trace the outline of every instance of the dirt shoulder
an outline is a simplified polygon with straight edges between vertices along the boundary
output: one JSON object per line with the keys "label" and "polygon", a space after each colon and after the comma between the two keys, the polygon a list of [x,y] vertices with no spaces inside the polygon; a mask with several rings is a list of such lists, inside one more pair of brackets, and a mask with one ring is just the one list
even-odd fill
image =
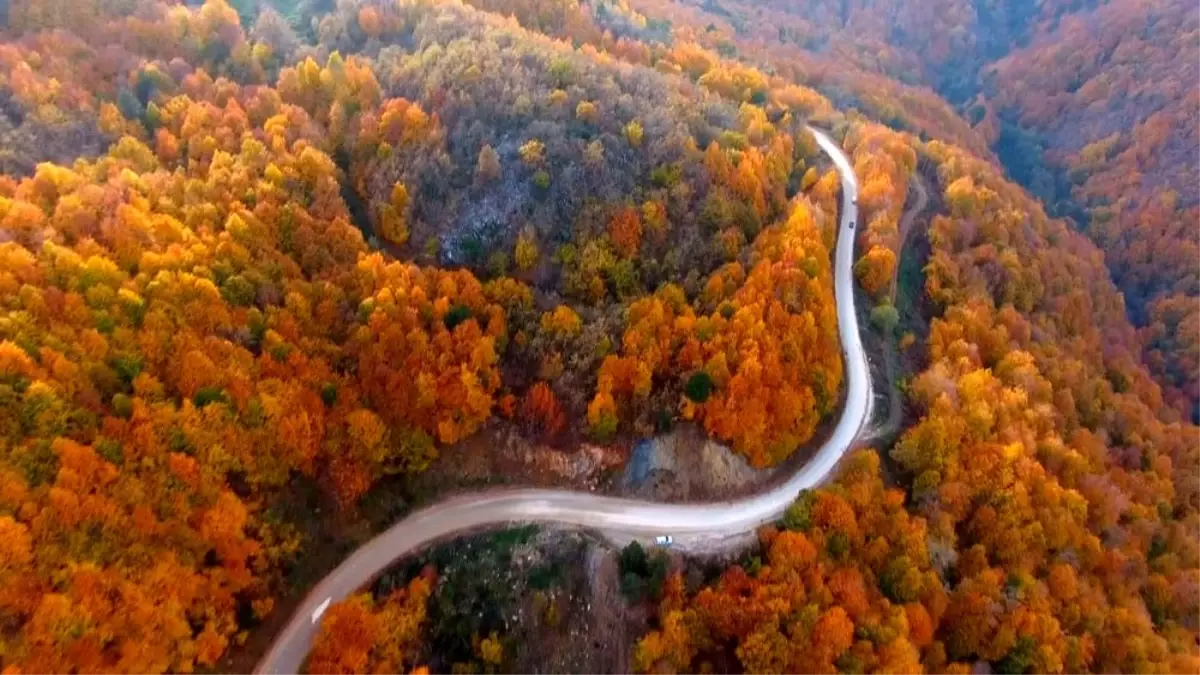
{"label": "dirt shoulder", "polygon": [[875,444],[883,448],[890,447],[899,436],[908,413],[903,392],[906,380],[922,367],[920,350],[912,348],[901,350],[897,336],[912,333],[914,341],[923,343],[928,334],[928,319],[931,310],[925,297],[923,268],[928,259],[929,247],[926,234],[927,228],[917,226],[926,224],[931,201],[925,177],[917,171],[909,182],[910,205],[902,216],[899,227],[900,247],[896,268],[893,274],[890,293],[892,302],[901,317],[895,334],[873,341],[871,352],[882,364],[882,370],[875,379],[877,394],[885,394],[887,416],[876,423],[869,436]]}

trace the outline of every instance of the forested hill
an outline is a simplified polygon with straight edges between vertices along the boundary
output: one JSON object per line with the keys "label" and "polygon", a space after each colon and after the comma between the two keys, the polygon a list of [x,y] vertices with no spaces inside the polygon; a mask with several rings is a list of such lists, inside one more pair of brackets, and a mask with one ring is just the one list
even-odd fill
{"label": "forested hill", "polygon": [[[856,106],[897,128],[956,142],[983,157],[989,146],[1009,174],[1058,216],[1070,217],[1105,253],[1110,273],[1125,297],[1130,319],[1139,327],[1144,358],[1173,406],[1200,422],[1200,256],[1194,226],[1200,218],[1200,177],[1196,155],[1200,125],[1200,10],[1192,2],[1134,0],[998,3],[987,0],[807,2],[803,3],[714,0],[681,3],[635,0],[635,5],[689,23],[706,45],[739,53],[774,67],[798,67],[802,78],[841,106]],[[975,132],[973,136],[938,107],[955,109]]]}
{"label": "forested hill", "polygon": [[[802,495],[741,564],[684,575],[684,562],[626,551],[620,566],[620,634],[635,635],[624,661],[640,671],[1189,672],[1200,670],[1200,432],[1200,271],[1197,244],[1197,11],[1183,0],[1088,2],[773,2],[637,0],[205,0],[10,0],[0,41],[0,668],[9,672],[194,672],[251,663],[295,601],[339,557],[423,500],[488,484],[532,483],[610,492],[637,442],[688,429],[750,475],[801,464],[846,395],[831,268],[842,183],[807,127],[826,128],[851,159],[860,191],[854,273],[878,361],[903,407],[892,434],[847,460],[836,481]],[[527,666],[537,634],[515,630],[487,584],[439,554],[422,571],[404,570],[329,610],[306,668],[311,672],[502,671]],[[554,564],[526,575],[548,630],[562,621]],[[584,480],[574,468],[594,459],[603,466]]]}

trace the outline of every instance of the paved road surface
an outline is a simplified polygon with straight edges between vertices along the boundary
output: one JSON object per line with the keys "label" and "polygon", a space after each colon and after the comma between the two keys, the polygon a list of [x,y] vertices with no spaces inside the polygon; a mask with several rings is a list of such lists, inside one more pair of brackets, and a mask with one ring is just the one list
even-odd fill
{"label": "paved road surface", "polygon": [[778,519],[800,490],[820,484],[854,442],[868,418],[871,396],[866,358],[862,348],[854,303],[853,256],[858,188],[850,162],[837,144],[819,130],[812,129],[822,150],[832,158],[841,175],[843,191],[841,224],[835,255],[835,295],[846,370],[847,396],[841,419],[818,453],[785,483],[753,497],[727,502],[683,504],[665,504],[562,490],[538,489],[495,490],[448,499],[411,514],[360,548],[318,584],[301,605],[257,667],[259,673],[294,673],[303,665],[324,609],[364,586],[395,561],[426,546],[464,532],[515,522],[540,522],[595,529],[641,539],[669,533],[679,548],[700,548],[704,542],[748,532],[765,523]]}

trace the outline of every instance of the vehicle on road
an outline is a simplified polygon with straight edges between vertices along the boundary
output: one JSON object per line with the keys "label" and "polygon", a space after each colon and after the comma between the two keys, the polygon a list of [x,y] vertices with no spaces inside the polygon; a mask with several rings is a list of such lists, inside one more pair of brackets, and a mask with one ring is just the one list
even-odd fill
{"label": "vehicle on road", "polygon": [[660,546],[670,546],[673,542],[673,538],[669,535],[661,535],[655,537],[655,543]]}

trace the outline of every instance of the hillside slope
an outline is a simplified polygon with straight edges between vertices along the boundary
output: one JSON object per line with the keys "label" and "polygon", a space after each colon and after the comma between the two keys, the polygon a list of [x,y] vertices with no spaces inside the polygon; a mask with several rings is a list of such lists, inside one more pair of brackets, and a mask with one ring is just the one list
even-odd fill
{"label": "hillside slope", "polygon": [[[680,424],[693,425],[759,469],[806,457],[845,393],[831,270],[840,183],[804,125],[824,127],[849,155],[861,192],[855,272],[879,340],[905,345],[906,429],[892,446],[857,454],[833,483],[804,493],[743,563],[711,573],[626,551],[621,577],[638,670],[1153,672],[1200,669],[1200,481],[1197,196],[1197,11],[1182,1],[994,3],[982,0],[824,2],[487,0],[309,1],[12,0],[0,39],[0,589],[0,667],[40,672],[217,670],[258,644],[288,598],[304,592],[311,559],[333,558],[429,495],[414,478],[449,476],[434,492],[464,487],[437,458],[473,439],[519,438],[533,458],[602,450],[618,464],[632,443]],[[461,570],[405,570],[329,611],[310,671],[410,670],[425,663],[496,672],[523,662],[485,583],[464,584]],[[898,232],[914,182],[929,186],[930,205],[905,243]],[[890,291],[902,260],[911,272],[900,281],[916,316],[898,317]],[[554,574],[541,570],[536,585],[552,600]],[[433,659],[433,645],[450,645],[454,658]],[[488,482],[525,480],[499,470]]]}

